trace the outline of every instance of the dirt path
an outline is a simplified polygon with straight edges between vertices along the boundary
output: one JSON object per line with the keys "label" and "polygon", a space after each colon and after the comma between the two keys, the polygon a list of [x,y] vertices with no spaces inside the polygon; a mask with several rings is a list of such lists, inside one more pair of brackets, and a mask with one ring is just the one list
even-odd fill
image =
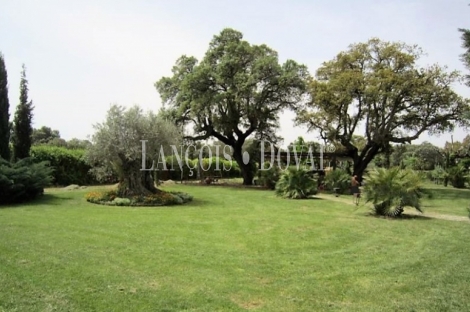
{"label": "dirt path", "polygon": [[[464,216],[460,216],[441,214],[429,212],[421,213],[413,209],[405,209],[404,214],[408,215],[417,216],[421,216],[436,219],[446,220],[449,221],[470,222],[470,218]],[[342,195],[336,198],[334,195],[322,193],[316,195],[317,197],[334,201],[339,202],[353,206],[354,205],[353,201],[352,196],[346,195]],[[368,204],[364,205],[363,202],[359,204],[359,208],[366,206],[369,208],[370,207]]]}

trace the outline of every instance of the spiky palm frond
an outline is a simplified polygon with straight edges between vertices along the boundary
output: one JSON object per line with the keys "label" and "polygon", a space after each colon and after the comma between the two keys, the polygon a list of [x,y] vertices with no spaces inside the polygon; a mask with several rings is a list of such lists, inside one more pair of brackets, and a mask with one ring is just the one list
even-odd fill
{"label": "spiky palm frond", "polygon": [[374,212],[378,215],[390,216],[395,217],[401,215],[405,207],[413,207],[422,213],[421,204],[421,199],[424,194],[422,186],[422,177],[414,171],[409,169],[401,169],[396,167],[391,169],[379,168],[372,171],[365,176],[366,183],[364,187],[364,193],[366,202],[371,202],[374,207]]}
{"label": "spiky palm frond", "polygon": [[351,181],[351,176],[345,171],[340,169],[336,169],[331,171],[326,174],[325,179],[325,186],[326,186],[328,190],[333,191],[335,187],[336,188],[339,188],[339,193],[343,194],[344,193],[350,189]]}
{"label": "spiky palm frond", "polygon": [[286,198],[297,199],[301,199],[306,198],[311,195],[315,195],[317,192],[317,181],[311,177],[307,170],[302,169],[290,168],[288,170],[283,172],[280,177],[279,181],[276,183],[275,192],[277,195]]}

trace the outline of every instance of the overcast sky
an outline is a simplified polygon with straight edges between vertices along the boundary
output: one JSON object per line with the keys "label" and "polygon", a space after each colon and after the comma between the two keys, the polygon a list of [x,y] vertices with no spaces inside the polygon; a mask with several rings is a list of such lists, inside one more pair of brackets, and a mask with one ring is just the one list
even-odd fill
{"label": "overcast sky", "polygon": [[[428,54],[421,64],[438,63],[457,70],[466,71],[458,57],[462,52],[459,28],[470,28],[470,1],[456,0],[387,0],[341,1],[337,0],[247,1],[180,1],[136,0],[132,1],[108,0],[57,1],[51,0],[34,1],[2,0],[0,6],[0,50],[4,55],[9,78],[9,94],[12,115],[19,100],[19,83],[22,62],[26,65],[30,90],[29,94],[34,104],[34,127],[47,126],[59,130],[64,139],[78,138],[84,139],[93,133],[93,124],[103,121],[111,103],[127,106],[137,104],[146,109],[157,110],[162,104],[153,84],[163,76],[168,76],[177,58],[184,54],[202,58],[212,37],[228,26],[242,32],[246,40],[253,44],[265,44],[278,51],[281,61],[293,59],[308,66],[312,75],[323,61],[329,60],[352,43],[363,42],[373,37],[389,41],[400,41],[421,46]],[[304,128],[292,128],[293,114],[285,113],[282,117],[281,133],[287,144],[300,135],[307,139],[316,139],[317,133],[307,134]],[[419,141],[427,140],[440,146],[451,139],[449,134],[436,138],[422,137]],[[464,86],[456,86],[455,90],[463,96],[470,97],[470,89]],[[467,133],[461,128],[454,133],[454,140],[462,140]]]}

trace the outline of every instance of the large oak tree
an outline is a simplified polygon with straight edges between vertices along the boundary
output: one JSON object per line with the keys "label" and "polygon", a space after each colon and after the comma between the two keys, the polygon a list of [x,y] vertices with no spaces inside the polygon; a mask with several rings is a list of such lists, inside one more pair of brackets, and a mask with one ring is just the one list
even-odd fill
{"label": "large oak tree", "polygon": [[225,29],[214,37],[203,59],[199,62],[193,57],[181,56],[173,68],[173,76],[161,78],[155,85],[164,103],[176,111],[177,116],[186,116],[185,120],[194,124],[194,134],[189,138],[197,140],[213,137],[233,148],[233,157],[240,167],[245,185],[253,184],[253,175],[252,164],[243,162],[242,146],[248,137],[253,136],[259,139],[274,140],[280,112],[300,102],[306,90],[307,68],[289,59],[283,64],[279,63],[278,54],[266,45],[252,45],[243,39],[242,33],[232,29]]}
{"label": "large oak tree", "polygon": [[[410,143],[427,130],[430,135],[452,130],[455,125],[463,125],[466,121],[461,117],[469,111],[469,101],[456,94],[452,89],[452,85],[462,79],[457,72],[446,72],[445,68],[435,65],[423,68],[418,66],[417,62],[423,53],[419,47],[398,43],[384,42],[375,38],[365,43],[352,44],[347,51],[339,53],[333,60],[323,63],[316,73],[316,77],[310,84],[311,102],[298,112],[297,122],[319,131],[322,137],[341,144],[347,151],[354,161],[354,173],[361,177],[367,166],[376,155],[387,151],[391,143]],[[366,140],[365,145],[360,151],[353,139],[355,134],[362,134]]]}

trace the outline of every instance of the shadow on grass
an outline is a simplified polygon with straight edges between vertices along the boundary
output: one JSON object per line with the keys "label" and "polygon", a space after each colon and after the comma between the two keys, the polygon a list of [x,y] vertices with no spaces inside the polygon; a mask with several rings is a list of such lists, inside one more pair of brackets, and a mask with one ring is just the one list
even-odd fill
{"label": "shadow on grass", "polygon": [[207,200],[205,200],[198,198],[194,198],[192,201],[181,205],[176,205],[176,207],[197,207],[201,208],[211,204],[211,202]]}
{"label": "shadow on grass", "polygon": [[389,220],[394,221],[413,220],[433,220],[437,219],[429,216],[428,216],[417,214],[407,214],[405,213],[400,216],[396,217],[392,217],[386,216],[377,215],[371,212],[365,214],[366,216],[373,217],[379,219]]}
{"label": "shadow on grass", "polygon": [[232,183],[213,183],[209,184],[196,182],[189,182],[191,183],[176,184],[179,185],[194,187],[223,188],[241,189],[246,190],[263,190],[261,191],[271,190],[270,188],[257,185],[247,185]]}
{"label": "shadow on grass", "polygon": [[12,208],[25,207],[31,207],[49,205],[62,205],[63,201],[67,201],[73,198],[68,196],[62,196],[64,195],[59,196],[50,193],[46,193],[32,200],[18,203],[10,204],[0,205],[0,209]]}

